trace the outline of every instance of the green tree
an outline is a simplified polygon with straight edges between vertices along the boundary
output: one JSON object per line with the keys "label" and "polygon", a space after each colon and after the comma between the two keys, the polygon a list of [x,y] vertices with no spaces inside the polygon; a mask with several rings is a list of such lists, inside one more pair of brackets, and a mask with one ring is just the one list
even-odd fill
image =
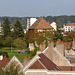
{"label": "green tree", "polygon": [[10,35],[11,28],[10,27],[10,23],[8,19],[7,17],[3,23],[3,31],[4,37],[5,37],[9,35]]}
{"label": "green tree", "polygon": [[15,64],[12,63],[10,66],[9,65],[7,69],[3,71],[4,70],[0,70],[0,75],[23,75],[23,73],[19,73],[21,74],[17,73],[19,72],[19,66],[15,67]]}
{"label": "green tree", "polygon": [[54,40],[55,42],[58,38],[59,39],[63,40],[63,35],[61,30],[60,29],[61,27],[60,22],[57,22],[57,31],[54,31]]}
{"label": "green tree", "polygon": [[72,42],[73,40],[74,37],[75,39],[75,32],[71,32],[69,33],[65,36],[64,37],[64,42]]}
{"label": "green tree", "polygon": [[29,46],[28,37],[28,33],[27,31],[24,35],[24,38],[23,38],[27,45],[27,48]]}
{"label": "green tree", "polygon": [[2,42],[3,46],[5,46],[10,47],[11,45],[12,42],[13,44],[13,37],[8,36],[4,38]]}
{"label": "green tree", "polygon": [[19,49],[22,49],[20,50],[25,49],[27,48],[27,45],[25,41],[23,40],[25,39],[19,38],[18,38],[14,40],[13,45]]}
{"label": "green tree", "polygon": [[14,30],[15,38],[24,37],[24,33],[23,28],[20,22],[19,21],[18,19],[14,25]]}
{"label": "green tree", "polygon": [[46,41],[45,35],[41,32],[42,33],[38,33],[34,36],[37,36],[34,38],[35,42],[36,40],[38,45],[44,41],[45,39]]}

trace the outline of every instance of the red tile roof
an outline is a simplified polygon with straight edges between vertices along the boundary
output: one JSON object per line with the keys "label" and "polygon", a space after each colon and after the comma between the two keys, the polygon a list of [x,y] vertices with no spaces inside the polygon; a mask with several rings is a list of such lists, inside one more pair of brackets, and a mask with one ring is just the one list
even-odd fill
{"label": "red tile roof", "polygon": [[39,55],[40,57],[40,59],[39,59],[44,66],[49,70],[62,70],[56,65],[48,58],[47,58],[43,53]]}
{"label": "red tile roof", "polygon": [[37,18],[39,19],[31,26],[30,27],[29,29],[53,29],[47,21],[42,17],[39,17],[41,18]]}
{"label": "red tile roof", "polygon": [[65,24],[65,26],[75,26],[75,23],[67,23],[69,24]]}
{"label": "red tile roof", "polygon": [[4,67],[9,61],[10,59],[5,56],[2,61],[1,59],[0,61],[0,67]]}

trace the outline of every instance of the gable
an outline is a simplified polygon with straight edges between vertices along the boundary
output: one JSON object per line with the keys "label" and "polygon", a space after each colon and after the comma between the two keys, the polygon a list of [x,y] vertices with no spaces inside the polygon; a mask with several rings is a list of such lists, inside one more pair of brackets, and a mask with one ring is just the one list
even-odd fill
{"label": "gable", "polygon": [[37,60],[36,62],[29,67],[29,69],[45,69],[41,63]]}
{"label": "gable", "polygon": [[18,66],[20,70],[24,67],[23,66],[19,60],[14,56],[13,56],[11,60],[9,62],[5,67],[4,70],[10,66],[11,64],[15,64],[15,68],[16,67]]}

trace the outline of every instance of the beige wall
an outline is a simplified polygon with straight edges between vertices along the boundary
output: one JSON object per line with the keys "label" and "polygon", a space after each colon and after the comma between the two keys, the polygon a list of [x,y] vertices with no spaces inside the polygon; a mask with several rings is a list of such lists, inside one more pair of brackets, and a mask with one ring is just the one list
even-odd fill
{"label": "beige wall", "polygon": [[23,74],[26,75],[75,75],[75,72],[73,71],[52,71],[40,70],[28,70]]}

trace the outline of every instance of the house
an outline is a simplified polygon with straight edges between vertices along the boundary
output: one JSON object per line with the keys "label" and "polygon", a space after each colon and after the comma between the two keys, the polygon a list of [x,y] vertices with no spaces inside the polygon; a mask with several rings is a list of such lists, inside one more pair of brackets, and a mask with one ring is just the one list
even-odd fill
{"label": "house", "polygon": [[16,65],[15,66],[15,67],[19,67],[19,69],[20,71],[23,67],[22,63],[18,60],[16,56],[13,56],[11,59],[3,69],[4,70],[5,70],[12,64]]}
{"label": "house", "polygon": [[57,28],[56,22],[48,22],[50,23],[50,27],[51,25],[56,32]]}
{"label": "house", "polygon": [[[39,69],[42,73],[42,70],[45,70],[48,71],[46,70],[51,71],[60,71],[61,69],[55,64],[47,57],[42,53],[40,54],[39,54],[35,56],[33,56],[35,57],[31,59],[31,61],[19,72],[23,72],[25,75],[29,75],[28,72],[28,71],[32,70],[34,73],[36,69],[38,71]],[[27,72],[26,73],[26,71],[27,71]],[[41,75],[41,74],[40,73],[40,75]]]}
{"label": "house", "polygon": [[29,43],[33,35],[34,37],[36,33],[38,33],[43,32],[43,34],[45,30],[49,30],[47,31],[51,30],[49,31],[53,30],[53,26],[52,28],[49,23],[42,17],[41,17],[37,19],[38,20],[34,22],[32,26],[31,25],[28,31],[29,39]]}
{"label": "house", "polygon": [[69,24],[65,24],[64,27],[64,32],[68,32],[75,31],[75,23],[67,23]]}

